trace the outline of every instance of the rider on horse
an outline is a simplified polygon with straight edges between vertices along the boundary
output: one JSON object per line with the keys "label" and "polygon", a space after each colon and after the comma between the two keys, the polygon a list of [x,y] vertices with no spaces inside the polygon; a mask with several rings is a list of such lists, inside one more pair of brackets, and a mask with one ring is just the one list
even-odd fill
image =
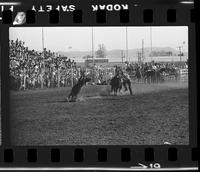
{"label": "rider on horse", "polygon": [[[119,78],[120,78],[121,82],[125,89],[126,92],[128,90],[129,87],[130,94],[132,95],[131,83],[131,79],[129,75],[125,72],[123,72],[123,70],[119,68],[118,69],[118,70],[115,76]],[[128,87],[127,89],[127,84],[128,86]]]}

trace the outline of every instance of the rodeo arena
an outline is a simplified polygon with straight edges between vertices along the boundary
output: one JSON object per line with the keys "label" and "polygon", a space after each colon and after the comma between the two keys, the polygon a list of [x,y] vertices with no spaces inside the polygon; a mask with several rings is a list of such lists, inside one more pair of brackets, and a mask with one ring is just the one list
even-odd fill
{"label": "rodeo arena", "polygon": [[[169,60],[167,61],[157,60],[155,52],[144,53],[145,48],[142,41],[142,45],[133,62],[132,57],[128,57],[128,50],[121,50],[121,61],[117,62],[110,62],[105,52],[101,51],[101,45],[98,51],[83,57],[84,63],[76,62],[76,57],[71,58],[43,47],[43,51],[37,51],[26,46],[26,42],[17,39],[15,40],[10,40],[10,76],[11,122],[12,144],[17,145],[126,145],[147,145],[153,144],[157,145],[168,144],[189,144],[188,97],[188,57],[183,59],[184,54],[179,47],[179,52],[176,56],[178,60]],[[172,56],[171,52],[160,52],[158,56]]]}

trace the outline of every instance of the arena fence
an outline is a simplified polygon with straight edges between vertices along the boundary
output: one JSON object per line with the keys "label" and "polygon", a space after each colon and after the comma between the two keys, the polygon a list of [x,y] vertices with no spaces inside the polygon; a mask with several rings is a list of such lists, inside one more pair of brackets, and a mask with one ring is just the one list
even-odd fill
{"label": "arena fence", "polygon": [[[180,69],[178,72],[178,75],[177,76],[173,75],[165,75],[163,76],[164,80],[165,81],[169,81],[169,82],[173,81],[180,82],[187,82],[188,80],[188,68],[182,68],[184,69]],[[146,83],[145,79],[143,78],[140,80],[137,79],[135,75],[129,75],[132,81],[138,83]]]}
{"label": "arena fence", "polygon": [[180,69],[179,75],[180,77],[180,81],[184,82],[188,81],[188,69],[186,68],[184,69]]}

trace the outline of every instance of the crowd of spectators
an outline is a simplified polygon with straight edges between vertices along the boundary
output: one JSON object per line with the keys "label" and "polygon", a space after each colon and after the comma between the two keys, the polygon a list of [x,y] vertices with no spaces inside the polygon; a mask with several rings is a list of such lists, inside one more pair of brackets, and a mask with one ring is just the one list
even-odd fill
{"label": "crowd of spectators", "polygon": [[35,50],[31,50],[27,47],[26,47],[24,42],[17,40],[16,41],[10,40],[9,44],[10,48],[9,56],[10,62],[10,70],[11,86],[16,87],[16,89],[40,88],[51,87],[59,87],[63,86],[70,85],[77,79],[80,73],[80,69],[77,68],[75,61],[68,58],[59,54],[50,51],[45,48],[40,52]]}

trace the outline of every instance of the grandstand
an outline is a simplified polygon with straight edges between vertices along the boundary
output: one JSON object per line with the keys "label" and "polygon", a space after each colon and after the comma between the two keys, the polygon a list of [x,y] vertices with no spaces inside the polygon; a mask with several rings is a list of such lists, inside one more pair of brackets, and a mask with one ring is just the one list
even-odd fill
{"label": "grandstand", "polygon": [[30,88],[58,87],[63,86],[70,85],[79,77],[80,71],[77,67],[75,61],[68,58],[57,53],[51,51],[44,48],[42,53],[34,50],[30,50],[29,48],[25,46],[25,43],[17,39],[16,41],[10,40],[10,51],[9,55],[10,61],[10,68],[11,84],[14,89],[22,89],[24,90]]}

